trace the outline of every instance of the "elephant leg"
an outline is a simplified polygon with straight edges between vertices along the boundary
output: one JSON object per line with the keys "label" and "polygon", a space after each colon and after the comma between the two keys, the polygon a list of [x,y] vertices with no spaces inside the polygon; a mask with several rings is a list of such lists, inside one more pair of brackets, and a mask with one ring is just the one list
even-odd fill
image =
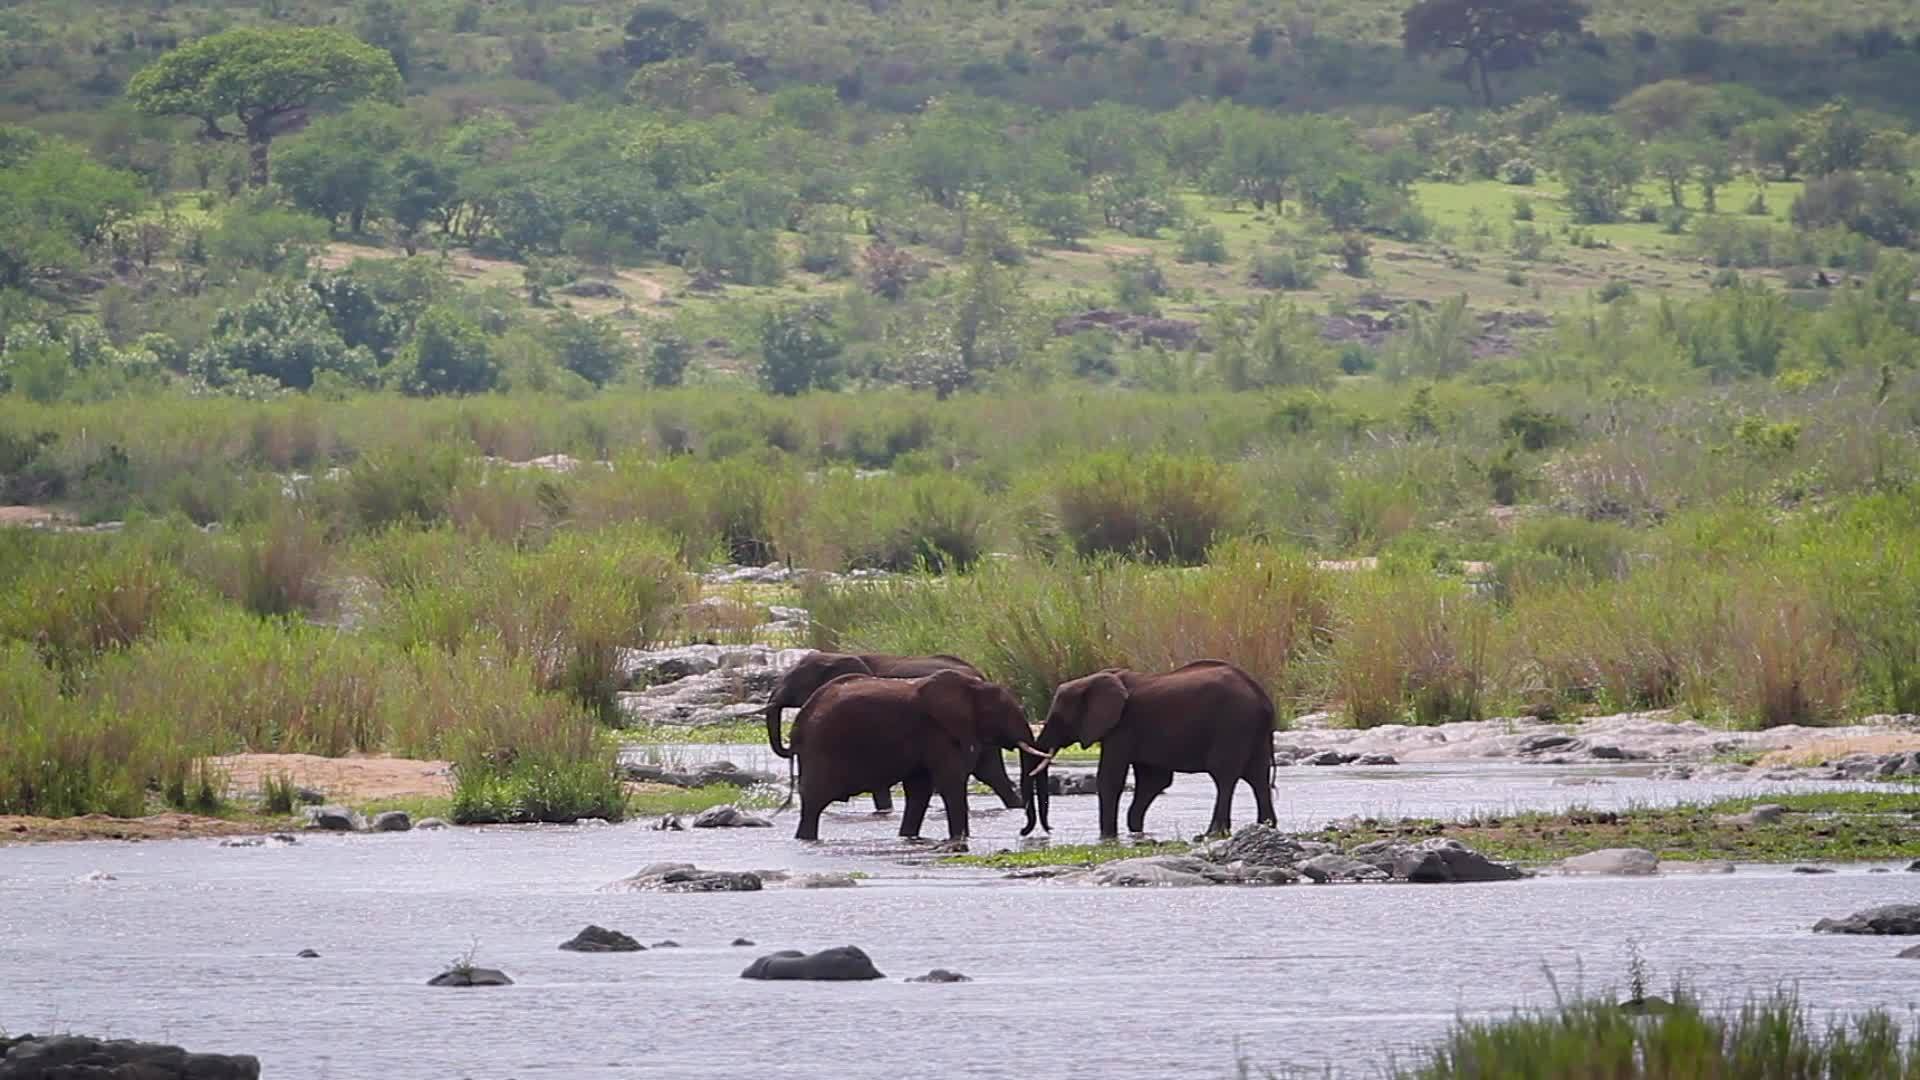
{"label": "elephant leg", "polygon": [[1255,755],[1247,775],[1248,783],[1252,788],[1257,810],[1257,819],[1260,824],[1277,825],[1277,816],[1273,802],[1272,779],[1273,768],[1270,751],[1263,747],[1263,751]]}
{"label": "elephant leg", "polygon": [[967,783],[969,776],[964,773],[941,784],[941,793],[947,819],[950,841],[963,839],[969,836],[969,817]]}
{"label": "elephant leg", "polygon": [[1129,763],[1118,754],[1108,753],[1104,748],[1096,773],[1096,785],[1099,802],[1100,835],[1102,839],[1116,839],[1118,835],[1118,811]]}
{"label": "elephant leg", "polygon": [[873,789],[872,796],[875,813],[887,813],[893,811],[893,803],[891,786]]}
{"label": "elephant leg", "polygon": [[1127,825],[1130,833],[1141,833],[1145,831],[1144,826],[1145,815],[1153,800],[1171,784],[1173,777],[1173,770],[1136,763],[1134,767],[1135,785],[1134,794],[1127,813]]}
{"label": "elephant leg", "polygon": [[1210,835],[1227,835],[1231,833],[1231,809],[1234,789],[1238,784],[1240,776],[1215,774],[1216,796],[1212,819],[1208,831]]}
{"label": "elephant leg", "polygon": [[898,835],[905,838],[918,838],[933,794],[932,779],[923,772],[904,779],[906,803]]}
{"label": "elephant leg", "polygon": [[795,834],[795,839],[813,841],[819,838],[819,820],[824,808],[824,802],[810,795],[803,794],[799,819]]}

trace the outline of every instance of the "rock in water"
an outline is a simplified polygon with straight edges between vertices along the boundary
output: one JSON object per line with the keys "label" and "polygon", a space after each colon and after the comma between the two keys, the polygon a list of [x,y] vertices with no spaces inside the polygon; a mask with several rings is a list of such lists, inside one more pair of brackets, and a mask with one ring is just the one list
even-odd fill
{"label": "rock in water", "polygon": [[642,951],[646,948],[628,934],[590,924],[572,938],[558,946],[561,950],[579,952],[631,952]]}
{"label": "rock in water", "polygon": [[680,943],[671,939],[665,939],[654,944],[652,948],[656,949],[669,948],[681,948]]}
{"label": "rock in water", "polygon": [[969,977],[946,969],[934,969],[923,975],[908,978],[904,981],[911,983],[962,983],[974,981]]}
{"label": "rock in water", "polygon": [[849,945],[822,950],[809,955],[795,950],[784,950],[759,958],[742,972],[741,978],[768,980],[850,981],[882,979],[884,975],[877,970],[866,953],[857,947]]}
{"label": "rock in water", "polygon": [[1329,853],[1315,856],[1300,862],[1294,868],[1315,882],[1322,883],[1337,881],[1383,881],[1388,879],[1388,873],[1373,865],[1341,854]]}
{"label": "rock in water", "polygon": [[1896,957],[1900,958],[1920,959],[1920,945],[1914,945],[1902,950]]}
{"label": "rock in water", "polygon": [[1657,872],[1659,860],[1652,852],[1636,848],[1615,848],[1599,850],[1563,860],[1558,864],[1562,872],[1573,874],[1625,875],[1647,875]]}
{"label": "rock in water", "polygon": [[438,830],[448,828],[448,823],[442,819],[435,817],[428,817],[415,824],[414,828],[418,830]]}
{"label": "rock in water", "polygon": [[771,827],[771,821],[746,813],[731,803],[706,809],[699,814],[692,823],[695,828]]}
{"label": "rock in water", "polygon": [[308,948],[300,950],[296,955],[296,958],[309,959],[320,958],[320,954],[315,950]]}
{"label": "rock in water", "polygon": [[402,832],[409,831],[414,827],[409,814],[405,811],[394,810],[384,812],[376,816],[372,825],[373,832]]}
{"label": "rock in water", "polygon": [[1863,910],[1843,919],[1822,919],[1813,926],[1814,932],[1863,935],[1920,935],[1920,904],[1890,904]]}
{"label": "rock in water", "polygon": [[707,871],[685,863],[655,863],[643,868],[633,876],[611,884],[608,888],[619,891],[698,892],[742,891],[760,891],[764,886],[758,874],[741,871]]}
{"label": "rock in water", "polygon": [[1126,887],[1165,886],[1196,886],[1228,883],[1241,880],[1240,876],[1216,864],[1188,855],[1161,855],[1114,861],[1095,867],[1084,878],[1094,884]]}
{"label": "rock in water", "polygon": [[756,944],[753,940],[742,937],[738,937],[731,942],[732,947],[750,947]]}
{"label": "rock in water", "polygon": [[486,968],[455,968],[441,974],[429,981],[428,985],[434,987],[481,987],[513,985],[513,981],[503,971]]}
{"label": "rock in water", "polygon": [[323,831],[361,831],[366,827],[359,815],[344,807],[335,805],[315,807],[306,810],[307,828]]}
{"label": "rock in water", "polygon": [[787,880],[788,887],[806,889],[837,888],[846,888],[855,887],[859,880],[850,872],[814,872],[794,875]]}
{"label": "rock in water", "polygon": [[111,1080],[259,1080],[260,1062],[251,1056],[190,1053],[176,1046],[120,1040],[106,1041],[72,1035],[40,1038],[29,1035],[15,1039],[0,1038],[0,1080],[89,1080],[96,1077]]}
{"label": "rock in water", "polygon": [[1838,872],[1832,868],[1808,865],[1800,865],[1792,868],[1792,873],[1802,875],[1829,875]]}

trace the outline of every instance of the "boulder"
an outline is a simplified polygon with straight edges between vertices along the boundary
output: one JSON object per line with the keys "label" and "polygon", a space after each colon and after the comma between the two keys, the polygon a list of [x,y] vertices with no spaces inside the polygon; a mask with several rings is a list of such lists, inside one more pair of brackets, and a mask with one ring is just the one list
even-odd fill
{"label": "boulder", "polygon": [[1652,852],[1636,848],[1603,849],[1562,860],[1557,867],[1564,873],[1606,875],[1644,875],[1656,873],[1660,861]]}
{"label": "boulder", "polygon": [[448,828],[448,823],[442,819],[435,817],[427,817],[415,824],[415,830],[438,830]]}
{"label": "boulder", "polygon": [[659,819],[652,827],[654,831],[685,831],[685,826],[678,815],[668,814]]}
{"label": "boulder", "polygon": [[309,959],[320,958],[321,954],[310,948],[300,950],[296,955],[296,958]]}
{"label": "boulder", "polygon": [[1239,862],[1251,867],[1292,867],[1302,860],[1337,850],[1333,845],[1309,841],[1301,841],[1281,833],[1271,825],[1252,824],[1243,827],[1226,840],[1217,842],[1206,849],[1206,856],[1213,861],[1221,863]]}
{"label": "boulder", "polygon": [[738,937],[731,942],[731,946],[736,947],[750,947],[756,944],[753,940],[742,937]]}
{"label": "boulder", "polygon": [[1897,958],[1920,959],[1920,944],[1908,947],[1897,954]]}
{"label": "boulder", "polygon": [[1049,794],[1059,796],[1089,795],[1097,793],[1097,778],[1095,773],[1086,771],[1064,771],[1049,769],[1047,779]]}
{"label": "boulder", "polygon": [[779,779],[770,773],[742,769],[728,760],[703,764],[691,770],[673,770],[661,765],[650,763],[628,763],[622,766],[625,779],[635,782],[661,783],[686,788],[703,788],[715,784],[744,788],[760,784],[775,784]]}
{"label": "boulder", "polygon": [[910,977],[903,981],[910,983],[959,983],[972,982],[971,978],[963,974],[945,969],[934,969],[923,975]]}
{"label": "boulder", "polygon": [[427,985],[434,987],[484,987],[513,985],[513,980],[503,972],[497,969],[473,967],[456,967],[433,978]]}
{"label": "boulder", "polygon": [[764,828],[772,826],[771,821],[745,812],[730,803],[703,810],[694,820],[692,824],[694,828],[726,828],[749,827]]}
{"label": "boulder", "polygon": [[1353,856],[1377,867],[1397,879],[1413,883],[1479,883],[1514,880],[1528,876],[1527,872],[1512,865],[1495,862],[1454,839],[1435,838],[1416,845],[1406,845],[1388,841],[1377,842],[1354,849]]}
{"label": "boulder", "polygon": [[748,872],[702,870],[687,863],[656,863],[648,865],[632,876],[612,884],[609,888],[622,891],[651,891],[677,893],[740,891],[760,891],[764,885],[757,874]]}
{"label": "boulder", "polygon": [[1863,910],[1842,919],[1822,919],[1813,926],[1814,932],[1857,935],[1898,935],[1902,936],[1920,934],[1920,904],[1890,904]]}
{"label": "boulder", "polygon": [[1920,858],[1910,863],[1906,868],[1907,872],[1920,872]]}
{"label": "boulder", "polygon": [[652,948],[656,949],[667,948],[680,948],[681,944],[672,939],[665,939],[654,944]]}
{"label": "boulder", "polygon": [[1522,755],[1534,755],[1550,753],[1565,753],[1581,749],[1584,745],[1581,741],[1573,736],[1561,733],[1547,733],[1525,737],[1515,748],[1515,752]]}
{"label": "boulder", "polygon": [[1838,872],[1832,868],[1809,865],[1800,865],[1792,868],[1792,873],[1803,875],[1829,875]]}
{"label": "boulder", "polygon": [[409,831],[414,827],[410,816],[407,812],[398,810],[382,812],[376,816],[372,824],[373,831],[380,832],[402,832]]}
{"label": "boulder", "polygon": [[859,882],[852,872],[813,872],[793,875],[786,880],[787,887],[805,889],[844,888],[855,887]]}
{"label": "boulder", "polygon": [[297,802],[303,805],[316,806],[326,803],[326,797],[324,793],[316,789],[298,786],[295,790],[295,797]]}
{"label": "boulder", "polygon": [[602,953],[611,952],[631,952],[644,951],[644,946],[627,934],[590,924],[577,933],[574,937],[561,944],[558,948],[565,951]]}
{"label": "boulder", "polygon": [[1318,751],[1298,760],[1297,764],[1313,766],[1336,766],[1349,764],[1357,760],[1360,755],[1329,749]]}
{"label": "boulder", "polygon": [[1367,881],[1386,881],[1389,875],[1378,867],[1348,856],[1334,853],[1316,855],[1297,864],[1293,868],[1317,883],[1344,881],[1362,882]]}
{"label": "boulder", "polygon": [[1392,754],[1375,752],[1362,754],[1354,760],[1353,764],[1364,766],[1392,766],[1400,764]]}
{"label": "boulder", "polygon": [[335,805],[312,807],[306,813],[306,828],[322,831],[361,831],[365,829],[365,823],[360,816],[347,808]]}
{"label": "boulder", "polygon": [[0,1036],[0,1080],[173,1080],[258,1080],[261,1064],[252,1056],[191,1053],[178,1046],[121,1040],[103,1040],[71,1035],[38,1038],[29,1035],[11,1039]]}
{"label": "boulder", "polygon": [[764,980],[850,981],[882,979],[884,975],[877,970],[866,953],[857,947],[850,945],[827,949],[811,954],[806,954],[796,950],[783,950],[757,959],[742,972],[741,978]]}

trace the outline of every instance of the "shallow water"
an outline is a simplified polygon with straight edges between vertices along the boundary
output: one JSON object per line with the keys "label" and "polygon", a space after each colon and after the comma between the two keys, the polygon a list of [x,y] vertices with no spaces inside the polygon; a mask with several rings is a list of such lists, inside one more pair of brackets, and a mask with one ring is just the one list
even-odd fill
{"label": "shallow water", "polygon": [[[1453,1018],[1550,1000],[1549,969],[1563,984],[1617,985],[1634,939],[1661,982],[1681,974],[1714,998],[1791,983],[1822,1008],[1912,1007],[1920,985],[1895,941],[1812,936],[1815,919],[1916,897],[1915,879],[1851,866],[1826,877],[1747,867],[1732,875],[1540,880],[1477,886],[1299,886],[1275,889],[1115,890],[1000,880],[989,873],[905,864],[893,821],[850,809],[828,816],[818,847],[790,840],[790,813],[769,830],[654,832],[643,824],[303,838],[296,847],[223,849],[213,841],[0,847],[0,1029],[101,1032],[260,1055],[270,1078],[678,1077],[769,1072],[795,1077],[996,1076],[1148,1077],[1233,1075],[1234,1041],[1254,1065],[1376,1076],[1392,1051],[1441,1033]],[[1288,825],[1359,813],[1454,814],[1479,810],[1720,796],[1729,785],[1653,784],[1616,773],[1607,787],[1555,788],[1553,778],[1597,769],[1461,767],[1282,771],[1279,808]],[[646,863],[667,858],[717,868],[851,869],[873,875],[855,888],[690,896],[598,891]],[[750,959],[771,949],[851,943],[865,947],[891,979],[871,984],[754,983],[736,977]],[[560,953],[554,946],[590,921],[686,946],[618,956]],[[1149,825],[1164,834],[1205,822],[1212,792],[1205,779],[1183,778],[1156,804]],[[478,962],[507,969],[516,987],[452,992],[423,984],[477,938]],[[1092,837],[1093,798],[1055,799],[1056,843]],[[974,820],[975,851],[1013,845],[1019,812],[981,811]],[[940,965],[974,976],[966,986],[908,985],[898,980]],[[730,746],[716,752],[757,768],[769,764]],[[741,934],[760,947],[728,947]]]}

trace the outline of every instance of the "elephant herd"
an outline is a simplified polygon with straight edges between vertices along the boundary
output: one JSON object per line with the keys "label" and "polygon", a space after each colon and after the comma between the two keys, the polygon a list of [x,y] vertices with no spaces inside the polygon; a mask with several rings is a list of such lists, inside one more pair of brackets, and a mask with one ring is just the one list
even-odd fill
{"label": "elephant herd", "polygon": [[[891,787],[902,783],[906,798],[899,835],[918,838],[934,793],[944,802],[950,840],[968,836],[967,781],[977,777],[1009,807],[1026,809],[1025,836],[1037,826],[1049,831],[1046,773],[1055,754],[1070,744],[1101,747],[1096,780],[1101,838],[1117,837],[1119,801],[1130,769],[1135,786],[1126,821],[1130,832],[1143,832],[1146,811],[1177,773],[1206,773],[1214,780],[1216,795],[1209,832],[1229,832],[1234,788],[1244,780],[1252,789],[1261,823],[1273,824],[1271,739],[1276,714],[1270,696],[1250,674],[1223,660],[1199,660],[1157,675],[1113,667],[1057,686],[1045,722],[1035,731],[1016,697],[961,658],[944,655],[913,657],[813,652],[780,679],[765,713],[772,752],[794,761],[800,816],[796,838],[818,840],[819,817],[828,804],[870,792],[877,810],[892,809]],[[1019,787],[1007,776],[1004,751],[1018,753]],[[784,711],[799,707],[788,741],[781,739]]]}

